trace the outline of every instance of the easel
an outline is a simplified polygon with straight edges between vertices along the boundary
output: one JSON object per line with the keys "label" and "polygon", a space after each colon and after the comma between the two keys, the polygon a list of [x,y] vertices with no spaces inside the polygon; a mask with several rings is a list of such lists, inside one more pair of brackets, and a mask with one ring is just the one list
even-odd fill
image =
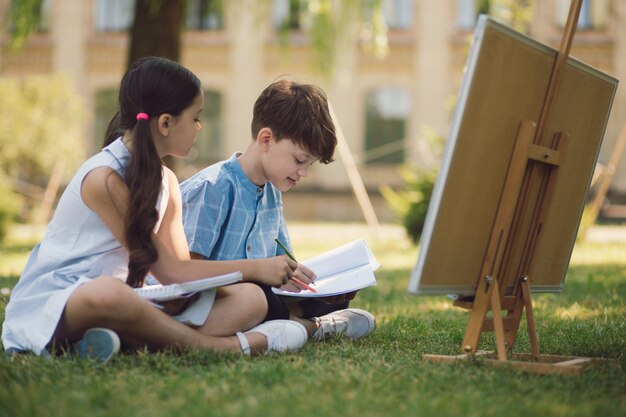
{"label": "easel", "polygon": [[[541,236],[544,210],[550,203],[552,185],[559,172],[559,163],[565,158],[568,139],[566,132],[557,132],[553,138],[544,138],[544,131],[549,119],[562,71],[567,61],[583,0],[572,0],[564,34],[552,73],[538,123],[528,120],[521,121],[495,218],[482,264],[479,280],[472,300],[454,302],[457,306],[471,310],[462,346],[463,354],[455,356],[423,355],[424,360],[439,362],[451,362],[481,357],[486,364],[498,366],[506,365],[537,373],[576,374],[594,359],[589,358],[540,354],[533,312],[530,285],[532,274],[530,270],[534,250]],[[524,310],[525,309],[531,354],[511,354]],[[491,359],[492,353],[477,351],[481,333],[495,331],[496,353],[497,359]]]}

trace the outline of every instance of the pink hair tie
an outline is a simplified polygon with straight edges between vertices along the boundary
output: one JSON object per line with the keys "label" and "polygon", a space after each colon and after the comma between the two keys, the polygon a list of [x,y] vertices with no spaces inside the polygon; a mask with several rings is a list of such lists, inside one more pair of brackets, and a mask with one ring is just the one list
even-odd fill
{"label": "pink hair tie", "polygon": [[142,119],[143,120],[149,120],[149,118],[148,114],[141,112],[136,115],[136,119],[138,120]]}

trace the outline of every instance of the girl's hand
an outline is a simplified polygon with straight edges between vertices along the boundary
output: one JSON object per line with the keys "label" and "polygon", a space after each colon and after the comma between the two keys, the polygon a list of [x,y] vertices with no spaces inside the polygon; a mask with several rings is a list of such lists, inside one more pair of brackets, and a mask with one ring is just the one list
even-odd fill
{"label": "girl's hand", "polygon": [[254,273],[254,280],[275,287],[280,287],[289,282],[289,278],[293,276],[298,264],[292,260],[286,255],[282,255],[270,258],[254,260],[257,262]]}

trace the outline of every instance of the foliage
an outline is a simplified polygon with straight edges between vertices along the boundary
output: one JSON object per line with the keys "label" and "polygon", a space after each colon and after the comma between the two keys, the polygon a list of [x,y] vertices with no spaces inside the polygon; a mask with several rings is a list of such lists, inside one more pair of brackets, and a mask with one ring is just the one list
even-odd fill
{"label": "foliage", "polygon": [[404,183],[401,190],[395,191],[390,187],[386,185],[381,187],[381,192],[383,196],[392,209],[400,218],[407,233],[415,244],[418,242],[422,232],[436,176],[436,171],[432,170],[426,171],[421,171],[408,166],[404,166],[398,169]]}
{"label": "foliage", "polygon": [[[387,30],[382,11],[382,0],[289,0],[289,16],[279,24],[279,37],[283,46],[287,46],[294,30],[301,31],[308,36],[313,53],[310,65],[324,75],[331,75],[338,48],[347,31],[356,27],[359,31],[363,47],[379,58],[384,58],[388,51]],[[183,22],[178,20],[180,10],[186,9],[188,1],[165,2],[161,0],[142,0],[136,2],[135,16],[141,17],[140,21],[135,21],[129,31],[130,37],[129,64],[138,57],[146,54],[166,56],[176,59],[179,55],[180,44]],[[41,21],[43,0],[13,0],[10,17],[12,29],[11,44],[15,49],[19,49],[30,34],[38,29]],[[226,0],[205,0],[205,13],[225,12]],[[254,4],[265,3],[264,7],[255,7],[255,9],[273,10],[273,0],[265,0]],[[244,0],[238,0],[239,6],[233,0],[229,2],[245,9],[249,13],[249,7]],[[162,41],[154,42],[154,36]]]}
{"label": "foliage", "polygon": [[0,78],[0,94],[3,98],[0,102],[0,124],[3,128],[0,132],[0,171],[12,178],[41,187],[45,187],[50,172],[57,159],[64,159],[73,170],[78,162],[84,158],[84,141],[81,135],[86,113],[81,99],[68,78],[58,75],[30,77],[22,80],[10,78]]}
{"label": "foliage", "polygon": [[360,37],[361,43],[365,50],[371,53],[378,58],[385,58],[388,52],[387,29],[383,16],[382,5],[382,0],[351,0],[339,1],[327,0],[289,0],[289,13],[278,26],[279,39],[283,47],[288,47],[294,34],[299,31],[307,35],[313,52],[309,65],[323,75],[330,76],[336,60],[338,51],[343,47],[351,30],[356,30]]}
{"label": "foliage", "polygon": [[28,35],[39,28],[42,18],[42,10],[43,0],[11,0],[10,19],[12,31],[10,41],[11,48],[16,50],[22,47]]}
{"label": "foliage", "polygon": [[528,33],[533,18],[536,0],[480,0],[478,8],[479,12],[489,13],[493,17],[506,23],[514,29],[523,33]]}
{"label": "foliage", "polygon": [[[368,242],[383,266],[377,273],[378,286],[361,290],[351,305],[375,313],[378,328],[366,339],[355,341],[333,339],[323,342],[310,342],[298,353],[250,358],[241,356],[194,352],[184,354],[139,352],[119,355],[104,367],[80,359],[71,353],[51,360],[28,355],[11,358],[0,351],[0,416],[152,416],[297,416],[302,417],[333,416],[364,417],[387,416],[511,417],[534,416],[624,416],[626,408],[626,276],[625,243],[603,244],[589,242],[575,248],[563,293],[535,295],[534,312],[538,328],[540,353],[605,357],[613,362],[588,369],[578,376],[533,375],[506,368],[490,368],[479,363],[433,364],[421,360],[424,354],[458,354],[469,314],[453,307],[445,296],[410,296],[406,289],[418,249],[406,239],[398,236],[397,229],[384,226],[381,239]],[[290,230],[296,255],[305,258],[367,233],[366,227],[341,224],[314,224],[302,231],[292,224]],[[0,288],[13,286],[18,277],[3,271],[6,255],[20,250],[25,258],[29,249],[24,245],[0,248]],[[528,341],[523,323],[515,352],[529,352]],[[493,337],[483,337],[481,349],[494,349]],[[7,301],[0,295],[0,320]]]}
{"label": "foliage", "polygon": [[382,186],[380,190],[387,203],[400,219],[408,235],[414,243],[418,242],[422,232],[432,193],[437,175],[439,162],[443,148],[443,137],[430,127],[423,127],[423,134],[431,154],[432,166],[423,168],[406,165],[399,167],[399,173],[403,182],[401,188],[397,191],[386,185]]}
{"label": "foliage", "polygon": [[3,242],[10,226],[14,222],[19,210],[19,197],[10,189],[8,182],[2,173],[0,171],[0,244]]}

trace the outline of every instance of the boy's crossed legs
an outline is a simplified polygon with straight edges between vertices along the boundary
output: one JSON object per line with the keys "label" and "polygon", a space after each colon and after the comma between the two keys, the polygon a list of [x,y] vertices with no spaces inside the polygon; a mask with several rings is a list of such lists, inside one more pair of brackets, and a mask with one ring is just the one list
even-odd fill
{"label": "boy's crossed legs", "polygon": [[268,307],[268,312],[264,320],[289,319],[298,322],[305,327],[310,338],[314,340],[322,340],[332,336],[339,335],[354,339],[362,338],[370,334],[375,328],[375,317],[370,313],[362,309],[348,308],[349,302],[355,297],[356,292],[349,293],[335,296],[306,299],[305,300],[294,298],[278,296],[271,291],[271,287],[259,284],[266,296]]}

